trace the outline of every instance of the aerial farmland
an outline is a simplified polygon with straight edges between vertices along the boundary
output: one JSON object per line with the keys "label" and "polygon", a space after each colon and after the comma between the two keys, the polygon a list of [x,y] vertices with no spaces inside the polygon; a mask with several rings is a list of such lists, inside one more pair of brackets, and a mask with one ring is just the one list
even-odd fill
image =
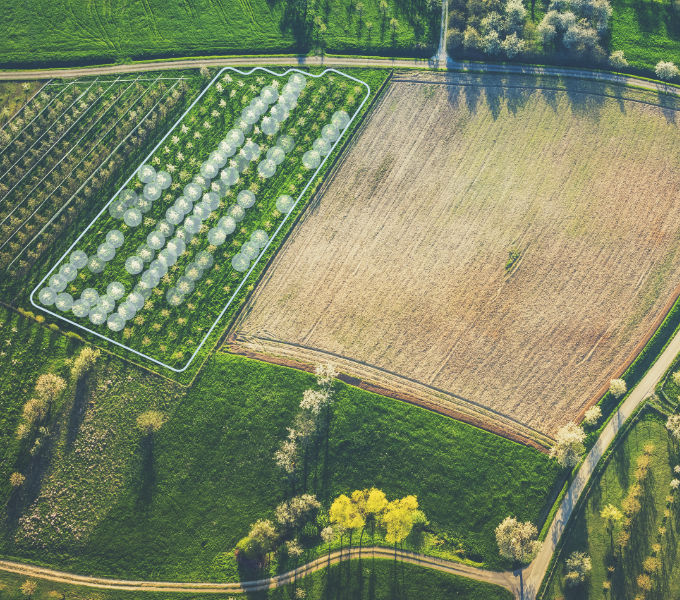
{"label": "aerial farmland", "polygon": [[73,2],[29,0],[0,7],[0,600],[237,600],[676,600],[680,591],[677,557],[680,513],[680,82],[677,5],[621,0],[345,0]]}
{"label": "aerial farmland", "polygon": [[679,223],[672,218],[680,187],[676,164],[680,155],[674,108],[661,108],[645,95],[614,98],[605,86],[579,87],[547,79],[539,82],[516,77],[395,74],[390,88],[317,202],[286,243],[233,333],[236,342],[249,349],[305,359],[337,357],[349,373],[416,396],[423,393],[464,408],[480,407],[487,418],[501,417],[509,428],[525,426],[548,436],[599,399],[600,389],[623,371],[637,345],[651,334],[677,294]]}

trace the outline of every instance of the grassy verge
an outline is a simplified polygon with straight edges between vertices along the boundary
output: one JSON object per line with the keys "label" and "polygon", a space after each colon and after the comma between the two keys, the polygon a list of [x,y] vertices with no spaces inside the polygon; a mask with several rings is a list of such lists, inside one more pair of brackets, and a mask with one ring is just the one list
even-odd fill
{"label": "grassy verge", "polygon": [[[406,600],[416,598],[427,598],[431,600],[446,600],[452,598],[463,600],[509,600],[513,597],[508,591],[496,586],[408,564],[366,559],[332,566],[278,589],[246,595],[250,600],[292,600],[297,590],[303,590],[304,596],[298,591],[298,597],[308,600],[319,600],[330,597],[339,599],[363,597],[367,600]],[[90,588],[29,579],[37,585],[32,600],[130,600],[212,600],[224,596],[212,594],[133,592],[98,590],[94,591]],[[27,597],[20,589],[27,579],[14,574],[0,573],[0,593],[5,600],[22,600]],[[241,595],[233,595],[228,598],[245,598]]]}
{"label": "grassy verge", "polygon": [[[4,502],[11,502],[13,516],[2,524],[0,548],[4,555],[83,573],[130,577],[187,580],[236,580],[238,575],[232,549],[255,519],[273,516],[274,506],[291,492],[271,456],[290,425],[303,390],[312,385],[311,375],[234,356],[215,354],[188,391],[105,354],[83,388],[70,387],[52,428],[52,451],[44,456],[38,478],[29,482],[26,491],[14,496],[4,483]],[[509,513],[539,523],[558,473],[553,463],[543,454],[475,428],[423,410],[340,384],[327,444],[318,444],[312,451],[305,489],[317,494],[326,508],[335,495],[375,484],[393,498],[415,492],[431,523],[429,543],[434,551],[498,568],[508,566],[497,555],[492,529]],[[171,417],[155,439],[152,456],[145,454],[134,422],[139,413],[150,408],[162,409]],[[25,382],[32,382],[43,368],[40,359],[11,368],[25,373]],[[9,444],[16,429],[16,418],[2,423],[1,437]],[[29,384],[26,389],[11,396],[15,415],[31,393]],[[8,473],[22,460],[17,451],[7,456]],[[6,369],[22,356],[11,354],[3,359]]]}
{"label": "grassy verge", "polygon": [[[644,573],[643,561],[651,555],[659,557],[663,566],[658,575],[652,574],[657,599],[675,598],[680,588],[680,576],[676,563],[678,515],[677,506],[673,505],[666,516],[669,482],[674,476],[672,469],[678,462],[678,448],[670,440],[662,419],[653,410],[643,413],[612,452],[601,472],[593,482],[586,497],[575,514],[558,555],[552,579],[547,583],[543,598],[593,599],[602,597],[605,584],[611,586],[611,591],[603,597],[618,598],[632,598],[638,591],[637,577]],[[630,528],[631,534],[628,550],[621,553],[618,547],[618,536],[621,526],[616,526],[611,534],[599,513],[606,504],[612,504],[621,509],[624,498],[635,481],[638,457],[643,454],[647,443],[654,447],[650,457],[650,473],[643,485],[642,508]],[[592,557],[592,573],[583,586],[570,588],[564,584],[564,560],[575,550],[584,551]]]}

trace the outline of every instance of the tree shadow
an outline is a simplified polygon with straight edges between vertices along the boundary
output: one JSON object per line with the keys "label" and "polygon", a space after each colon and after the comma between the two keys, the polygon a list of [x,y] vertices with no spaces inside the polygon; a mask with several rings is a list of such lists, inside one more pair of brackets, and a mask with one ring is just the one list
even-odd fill
{"label": "tree shadow", "polygon": [[647,2],[643,0],[640,0],[633,5],[636,17],[636,20],[641,31],[648,33],[653,33],[658,31],[663,25],[666,15],[665,7],[659,5],[659,3],[652,1]]}
{"label": "tree shadow", "polygon": [[140,458],[138,475],[137,477],[138,483],[137,487],[138,491],[137,505],[140,510],[146,510],[151,503],[156,480],[156,473],[153,450],[154,442],[154,438],[152,434],[141,436],[139,443]]}
{"label": "tree shadow", "polygon": [[74,397],[69,414],[66,435],[66,450],[69,451],[72,447],[76,440],[81,426],[84,419],[87,407],[89,395],[88,377],[85,375],[78,380],[75,387]]}
{"label": "tree shadow", "polygon": [[678,105],[677,98],[671,96],[660,90],[657,93],[657,100],[662,112],[668,123],[676,124]]}
{"label": "tree shadow", "polygon": [[5,524],[8,532],[8,537],[13,538],[17,528],[19,520],[24,511],[33,504],[38,497],[42,487],[42,482],[50,464],[54,446],[54,435],[47,437],[40,450],[35,456],[30,456],[22,461],[22,466],[16,469],[24,474],[25,480],[22,486],[13,491],[7,503]]}

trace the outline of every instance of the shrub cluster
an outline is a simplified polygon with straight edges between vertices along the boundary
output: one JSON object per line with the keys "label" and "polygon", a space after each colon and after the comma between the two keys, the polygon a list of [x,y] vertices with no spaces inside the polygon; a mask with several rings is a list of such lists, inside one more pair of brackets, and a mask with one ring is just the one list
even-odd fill
{"label": "shrub cluster", "polygon": [[42,446],[44,439],[50,434],[44,423],[54,402],[65,389],[66,383],[62,377],[51,373],[45,373],[38,378],[35,385],[33,397],[26,402],[22,411],[22,419],[17,429],[17,438],[22,439],[27,439],[34,435],[37,430],[38,435],[35,439],[30,451],[31,455],[37,454]]}
{"label": "shrub cluster", "polygon": [[545,50],[561,52],[578,56],[586,56],[601,60],[605,57],[601,44],[602,40],[609,30],[609,21],[613,10],[608,0],[552,0],[544,17],[538,27],[538,31],[542,38]]}
{"label": "shrub cluster", "polygon": [[482,52],[490,56],[505,56],[512,59],[528,50],[524,34],[527,12],[522,0],[493,0],[484,2],[480,0],[461,0],[453,3],[449,18],[453,26],[447,33],[447,46],[452,53],[461,47],[467,51]]}

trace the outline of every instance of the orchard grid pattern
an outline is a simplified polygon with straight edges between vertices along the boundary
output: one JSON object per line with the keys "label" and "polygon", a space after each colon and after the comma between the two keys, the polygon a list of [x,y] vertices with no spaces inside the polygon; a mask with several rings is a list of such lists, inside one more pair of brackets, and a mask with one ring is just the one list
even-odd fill
{"label": "orchard grid pattern", "polygon": [[[148,361],[176,373],[181,373],[189,367],[238,295],[263,256],[274,241],[296,207],[325,164],[329,157],[342,139],[345,132],[350,126],[365,104],[370,95],[370,87],[365,82],[335,69],[329,68],[318,74],[312,74],[295,68],[289,69],[282,73],[278,73],[262,67],[258,67],[245,71],[231,67],[222,68],[179,118],[143,161],[138,170],[132,173],[91,222],[81,233],[69,248],[53,266],[31,293],[30,300],[34,307],[87,332]],[[155,174],[148,164],[158,150],[177,129],[192,110],[201,100],[208,91],[218,84],[218,80],[225,74],[231,72],[239,76],[249,76],[257,72],[267,73],[279,81],[291,74],[289,81],[297,81],[296,77],[304,82],[306,77],[319,80],[329,73],[334,73],[358,84],[366,89],[366,93],[356,109],[351,116],[344,113],[337,120],[337,137],[329,144],[323,145],[328,139],[319,137],[315,142],[312,150],[306,152],[302,158],[302,163],[306,169],[313,172],[302,189],[294,200],[288,196],[280,196],[277,202],[277,208],[282,214],[283,218],[270,237],[262,229],[252,233],[250,241],[242,246],[243,253],[239,252],[232,260],[232,267],[235,271],[244,273],[237,287],[210,326],[185,363],[180,367],[174,366],[147,353],[134,348],[127,344],[112,338],[47,308],[45,304],[51,305],[54,301],[54,293],[45,292],[48,288],[44,287],[47,280],[54,281],[55,270],[61,265],[63,271],[65,265],[64,261],[68,255],[72,253],[81,240],[107,210],[115,212],[119,210],[118,218],[125,216],[126,225],[129,217],[133,227],[139,224],[139,215],[133,214],[135,211],[123,210],[130,207],[121,199],[125,198],[126,188],[137,175],[143,183],[145,178],[149,179],[145,189],[155,184]],[[238,196],[237,200],[238,204],[231,207],[229,215],[233,215],[239,220],[237,215],[240,205],[248,209],[254,202],[254,194],[244,189]],[[175,307],[184,300],[184,295],[178,288],[171,288],[166,295],[166,301]],[[243,135],[240,139],[232,139],[237,148],[241,148],[241,155],[245,149],[251,151],[255,157],[259,156],[259,148],[253,149],[253,145],[250,141],[244,144]],[[108,317],[109,327],[113,330],[118,332],[123,326],[119,315],[120,311]],[[114,298],[123,296],[122,284],[112,281],[107,288],[108,294],[114,293]],[[261,177],[266,178],[271,176],[274,172],[269,172],[267,166],[271,167],[272,160],[263,160],[260,164],[258,170]],[[130,256],[126,262],[126,268],[130,274],[137,274],[141,272],[140,265],[134,264],[136,257]],[[153,232],[146,238],[149,242],[161,246],[155,250],[160,250],[159,255],[163,253],[167,256],[167,251],[163,247],[164,239],[157,239],[152,236],[158,232]],[[206,172],[208,160],[201,166],[201,173],[209,186],[210,179],[216,175],[214,172]],[[119,232],[110,231],[106,241],[114,244],[122,242],[122,235],[118,236]],[[197,233],[201,222],[191,221],[196,217],[187,217],[184,222],[188,230],[190,225],[196,229],[190,233]],[[204,194],[203,204],[208,203],[206,211],[213,210],[217,207],[214,196],[210,206],[211,200],[205,200],[211,194]],[[145,272],[141,275],[147,277],[141,281],[149,281],[152,287],[158,284],[158,277],[153,277]],[[240,119],[235,126],[237,129],[244,126],[252,128],[252,124],[244,124],[243,118],[248,115],[245,108]],[[201,252],[201,260],[205,260],[207,268],[212,265],[211,259],[207,252]],[[168,174],[162,172],[158,174],[159,180],[166,188],[171,182],[164,179]],[[215,227],[207,235],[219,238],[223,242],[225,237],[214,231],[219,228]],[[198,186],[194,183],[184,187],[186,193],[191,192],[193,184],[195,190]],[[49,302],[45,303],[40,301],[40,294],[41,290],[45,297],[49,297]],[[158,198],[160,190],[151,190],[153,200]],[[185,245],[180,241],[177,254],[182,254]],[[189,267],[197,267],[197,263],[192,263],[185,271],[185,275],[189,275]],[[128,302],[123,302],[119,308],[128,309]],[[336,125],[337,112],[329,125]],[[198,268],[197,277],[191,281],[195,281],[201,277],[202,273]],[[111,205],[115,202],[121,205],[120,209]],[[267,116],[262,121],[262,127],[264,132],[265,123]],[[69,299],[66,310],[70,309],[72,305]],[[183,290],[188,294],[193,290],[193,286],[187,290]],[[226,230],[228,234],[233,230],[233,226]],[[81,259],[84,253],[76,251]],[[246,255],[246,250],[250,250],[252,254]],[[88,268],[93,258],[89,257]],[[135,311],[140,308],[132,306]],[[199,200],[197,196],[191,200]],[[195,207],[194,214],[196,214],[196,209],[201,207]],[[110,252],[110,247],[105,251]],[[252,259],[252,265],[248,259]],[[64,295],[70,298],[70,294]],[[94,259],[96,267],[96,256]],[[91,272],[96,273],[97,269]],[[115,325],[116,329],[110,326]],[[279,163],[283,159],[279,158]],[[187,242],[191,239],[191,234]],[[78,307],[82,309],[82,304]],[[241,169],[245,170],[246,166]]]}
{"label": "orchard grid pattern", "polygon": [[[40,148],[37,157],[33,149],[46,132],[56,126],[61,126],[69,108],[59,110],[38,139],[34,140],[29,149],[33,152],[33,158],[25,168],[23,174],[14,176],[13,164],[2,174],[2,178],[10,176],[9,184],[0,196],[0,267],[8,271],[20,260],[33,244],[44,239],[45,232],[72,204],[81,191],[94,180],[120,147],[128,141],[145,123],[150,115],[177,87],[184,77],[160,77],[144,78],[137,76],[91,82],[87,89],[91,89],[96,82],[107,90],[85,104],[69,130],[86,116],[73,141],[65,130],[56,142],[47,148]],[[39,94],[48,94],[47,102],[0,150],[0,157],[56,102],[62,100],[64,92],[77,86],[88,85],[87,81],[76,80],[68,83],[47,82],[22,108],[30,105]],[[62,203],[58,195],[76,180],[75,173],[85,174],[80,186]],[[143,101],[148,95],[158,97],[151,109],[132,119],[133,111],[139,111]],[[110,152],[100,156],[101,148],[114,140],[114,131],[121,127],[124,135]],[[53,155],[61,156],[42,177],[34,173]],[[164,91],[157,89],[160,80],[173,84]],[[90,117],[86,115],[96,103],[101,104]],[[43,198],[34,203],[34,196],[43,193]],[[132,86],[141,86],[137,94]],[[40,221],[41,217],[46,221],[43,225]]]}

